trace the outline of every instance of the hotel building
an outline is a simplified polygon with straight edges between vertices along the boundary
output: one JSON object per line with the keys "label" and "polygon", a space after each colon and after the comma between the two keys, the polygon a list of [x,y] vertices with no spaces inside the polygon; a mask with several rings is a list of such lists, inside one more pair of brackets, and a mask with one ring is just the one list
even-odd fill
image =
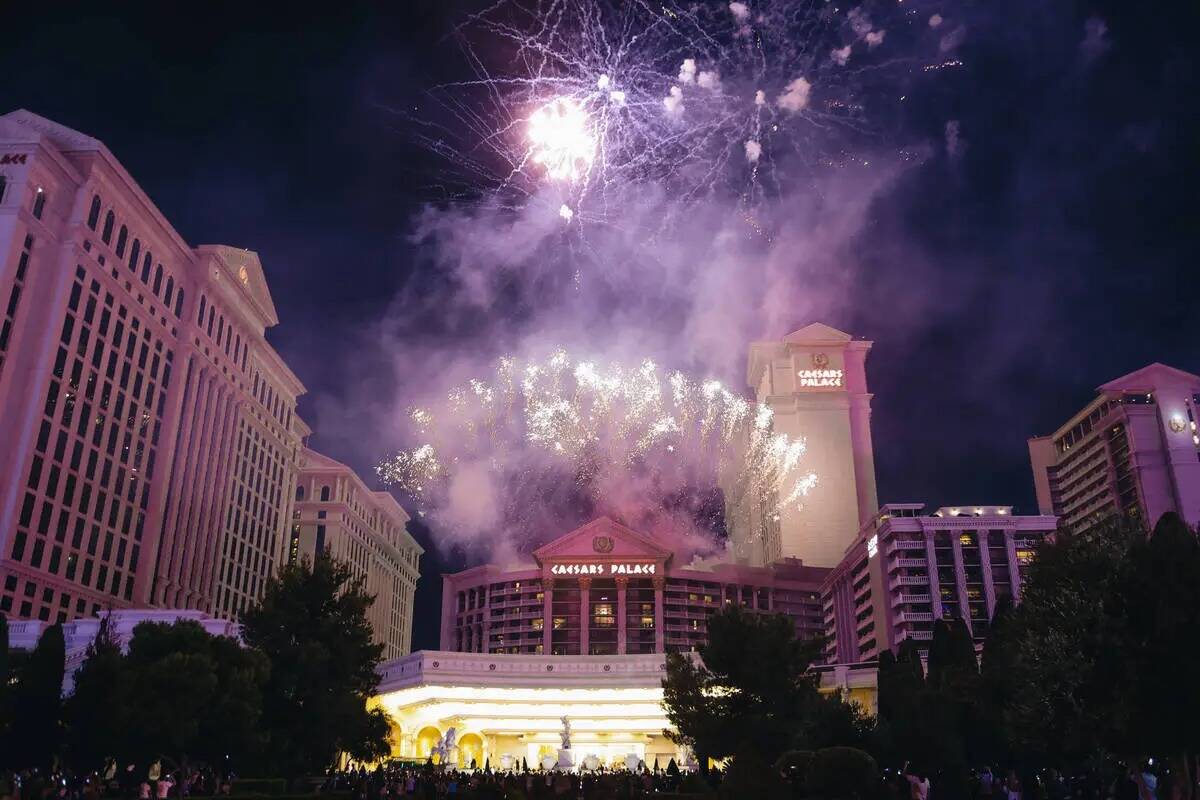
{"label": "hotel building", "polygon": [[870,398],[864,365],[872,344],[820,323],[813,323],[777,341],[754,343],[750,349],[746,380],[758,403],[773,409],[775,430],[805,441],[804,469],[815,472],[819,481],[804,500],[803,508],[778,509],[772,499],[757,492],[747,492],[745,501],[727,508],[727,521],[737,560],[763,566],[785,558],[797,558],[811,567],[835,567],[857,531],[871,520],[878,508],[870,419]]}
{"label": "hotel building", "polygon": [[728,563],[674,564],[674,554],[651,539],[609,519],[600,518],[534,551],[532,563],[507,567],[487,565],[444,576],[441,645],[445,651],[535,655],[638,655],[696,651],[706,640],[706,617],[720,607],[733,604],[755,611],[785,613],[791,617],[801,638],[821,635],[819,585],[826,571],[786,560],[764,567],[747,567]]}
{"label": "hotel building", "polygon": [[1191,527],[1200,523],[1200,433],[1197,429],[1200,399],[1200,377],[1157,362],[1100,386],[1098,396],[1051,435],[1029,439],[1029,448],[1040,512],[1059,516],[1066,527],[1079,531],[1115,514],[1134,515],[1151,527],[1167,510],[1177,512]]}
{"label": "hotel building", "polygon": [[[630,756],[664,766],[672,758],[682,763],[689,757],[662,734],[670,727],[661,704],[666,652],[692,653],[706,642],[708,616],[725,605],[737,605],[757,613],[783,613],[792,618],[801,637],[821,635],[820,584],[829,571],[785,559],[763,568],[725,563],[675,563],[675,554],[652,539],[607,518],[600,518],[536,550],[527,564],[481,566],[444,577],[441,650],[417,653],[386,665],[378,701],[397,722],[393,743],[396,756],[426,759],[441,735],[454,726],[458,736],[458,763],[536,764],[557,754],[562,716],[570,718],[575,763],[591,755],[606,764],[622,764]],[[871,669],[839,666],[822,671],[823,686],[844,688],[868,709],[874,703]]]}
{"label": "hotel building", "polygon": [[393,659],[408,654],[411,647],[413,598],[419,574],[419,560],[423,550],[405,529],[409,517],[388,492],[370,490],[350,467],[305,447],[301,454],[287,560],[310,559],[326,553],[349,566],[375,600],[367,614],[377,643],[384,645],[382,658]]}
{"label": "hotel building", "polygon": [[1024,567],[1032,561],[1040,545],[1056,531],[1054,516],[1015,516],[1009,506],[945,507],[926,515],[922,504],[887,504],[860,533],[839,565],[828,574],[821,588],[827,662],[832,663],[855,663],[874,659],[883,649],[897,649],[904,640],[912,639],[926,652],[935,619],[963,619],[978,641],[984,637],[998,603],[1005,599],[1019,603]]}
{"label": "hotel building", "polygon": [[12,617],[59,621],[124,607],[190,608],[233,620],[255,599],[285,551],[304,425],[295,415],[296,399],[305,389],[263,336],[278,321],[257,255],[240,247],[187,245],[102,142],[24,110],[0,115],[0,451],[0,612]]}

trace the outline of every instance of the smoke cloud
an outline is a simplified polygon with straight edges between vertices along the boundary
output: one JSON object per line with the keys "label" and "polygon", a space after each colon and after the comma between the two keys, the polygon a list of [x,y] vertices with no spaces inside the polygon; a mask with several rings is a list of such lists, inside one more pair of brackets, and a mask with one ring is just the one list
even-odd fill
{"label": "smoke cloud", "polygon": [[804,77],[798,77],[789,83],[777,102],[779,107],[789,112],[794,113],[804,110],[808,106],[811,89],[811,85]]}
{"label": "smoke cloud", "polygon": [[[418,444],[406,415],[410,406],[444,407],[448,390],[492,376],[503,356],[538,363],[560,348],[576,359],[633,366],[647,359],[698,378],[712,377],[743,394],[747,345],[818,319],[876,336],[881,350],[932,337],[951,350],[960,330],[978,328],[988,358],[970,360],[967,368],[980,385],[979,409],[1002,414],[990,392],[1021,361],[1021,375],[1048,375],[1050,355],[1029,345],[1047,327],[1063,285],[1041,275],[1051,256],[1030,256],[1033,246],[1072,264],[1093,253],[1045,210],[1056,206],[1044,198],[1079,196],[1063,177],[1041,180],[1054,166],[1023,161],[1023,142],[998,154],[988,135],[990,110],[963,100],[961,107],[926,109],[922,126],[885,141],[883,137],[852,142],[843,157],[812,159],[806,152],[780,158],[773,125],[808,124],[808,115],[834,108],[821,75],[794,70],[771,82],[737,83],[738,73],[721,69],[725,87],[761,117],[761,128],[729,141],[726,169],[782,175],[773,194],[754,183],[744,195],[717,187],[703,195],[683,194],[670,177],[605,184],[602,219],[549,184],[517,203],[490,196],[485,201],[428,205],[412,220],[409,231],[418,266],[385,322],[372,333],[388,354],[397,385],[387,395],[370,397],[371,415],[380,420],[377,453]],[[438,542],[479,552],[521,554],[603,509],[640,527],[684,537],[697,552],[714,538],[706,516],[722,502],[701,491],[664,508],[662,486],[637,471],[584,493],[576,480],[506,485],[487,461],[459,463],[442,507],[425,510]],[[921,15],[917,33],[889,24],[890,34],[875,49],[859,48],[852,73],[857,76],[890,59],[903,36],[919,35],[936,51],[958,50],[953,65],[933,56],[911,71],[953,86],[997,36],[978,16],[944,21]],[[1010,63],[1031,73],[1013,80],[1009,102],[1016,109],[1046,68],[1077,92],[1079,55],[1107,47],[1107,26],[1078,20],[1043,35],[1060,42],[1057,65]],[[711,93],[696,91],[702,74],[695,60],[672,57],[663,67],[669,82],[631,100],[677,120],[684,112],[684,93],[698,116]],[[1015,193],[994,215],[970,189],[971,170],[991,157],[1014,166]],[[816,52],[845,51],[879,30],[862,17]],[[889,447],[879,446],[880,462],[930,446],[893,429]],[[542,451],[515,450],[509,458],[532,476],[544,473],[548,462]],[[1059,134],[1049,90],[1035,132]],[[1026,241],[1006,242],[991,224],[1021,229]],[[989,220],[978,242],[960,233],[977,219]],[[815,152],[825,153],[827,127],[812,125]],[[879,355],[871,379],[888,380],[890,360]],[[905,402],[894,390],[910,379],[893,374],[892,406]],[[926,499],[934,489],[899,499]],[[686,120],[671,125],[669,135],[684,128]],[[1038,198],[1033,214],[1025,196]]]}

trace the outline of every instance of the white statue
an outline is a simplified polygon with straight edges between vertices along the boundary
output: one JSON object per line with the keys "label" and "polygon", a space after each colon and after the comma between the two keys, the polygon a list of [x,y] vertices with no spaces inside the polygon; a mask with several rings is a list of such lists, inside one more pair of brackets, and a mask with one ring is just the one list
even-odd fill
{"label": "white statue", "polygon": [[456,744],[456,727],[450,727],[433,748],[433,752],[439,756],[439,764],[445,765],[451,760]]}
{"label": "white statue", "polygon": [[562,750],[571,750],[571,745],[570,737],[571,733],[571,728],[568,716],[561,717],[562,729],[560,733]]}

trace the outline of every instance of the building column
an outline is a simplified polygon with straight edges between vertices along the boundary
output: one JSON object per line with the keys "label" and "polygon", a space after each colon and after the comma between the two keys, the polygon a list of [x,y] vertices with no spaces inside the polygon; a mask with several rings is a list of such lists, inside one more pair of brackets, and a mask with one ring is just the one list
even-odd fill
{"label": "building column", "polygon": [[627,589],[629,582],[627,577],[620,576],[616,578],[617,596],[617,655],[623,655],[627,653]]}
{"label": "building column", "polygon": [[962,556],[962,547],[960,539],[961,533],[955,532],[951,540],[954,563],[957,600],[961,617],[966,623],[968,628],[973,634],[973,630],[966,590],[966,579]]}
{"label": "building column", "polygon": [[554,579],[544,579],[542,583],[543,589],[543,655],[550,655],[552,652],[552,639],[553,623],[552,606],[554,586]]}
{"label": "building column", "polygon": [[580,610],[581,626],[579,641],[580,645],[580,655],[588,655],[590,626],[590,593],[591,577],[580,577],[579,582]]}
{"label": "building column", "polygon": [[941,602],[940,589],[937,567],[937,560],[932,531],[923,531],[924,536],[928,578],[929,590],[931,601],[931,607],[935,622],[943,617],[943,610]]}
{"label": "building column", "polygon": [[979,531],[980,535],[978,543],[980,551],[980,566],[983,578],[985,605],[989,622],[994,614],[996,601],[991,568],[989,544],[990,538],[990,531]]}
{"label": "building column", "polygon": [[1016,553],[1015,539],[1014,538],[1015,531],[1009,530],[1005,532],[1005,540],[1009,569],[1009,577],[1014,605],[1020,602],[1021,598],[1021,586],[1020,565]]}
{"label": "building column", "polygon": [[665,653],[664,601],[665,577],[656,577],[652,580],[655,592],[655,653]]}

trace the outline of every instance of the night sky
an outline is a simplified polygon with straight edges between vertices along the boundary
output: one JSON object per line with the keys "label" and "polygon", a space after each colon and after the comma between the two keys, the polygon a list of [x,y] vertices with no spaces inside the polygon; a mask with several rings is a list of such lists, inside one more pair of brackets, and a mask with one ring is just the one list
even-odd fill
{"label": "night sky", "polygon": [[[1035,512],[1025,439],[1049,432],[1092,396],[1097,385],[1155,360],[1200,372],[1194,320],[1197,301],[1200,161],[1196,32],[1200,30],[1200,3],[1013,2],[944,4],[969,22],[961,67],[918,97],[889,137],[942,143],[947,120],[959,121],[957,157],[939,151],[876,201],[855,241],[849,298],[820,319],[875,343],[868,365],[881,502],[1014,504],[1020,512]],[[0,111],[24,107],[103,140],[188,242],[240,245],[259,252],[281,321],[268,337],[309,389],[299,411],[315,430],[311,445],[356,467],[365,477],[380,456],[369,398],[394,393],[393,362],[379,338],[380,321],[405,315],[395,299],[430,277],[410,238],[412,217],[424,203],[441,199],[431,184],[437,160],[415,144],[401,110],[417,106],[423,87],[457,77],[458,51],[443,38],[471,3],[409,0],[387,4],[329,3],[313,16],[296,13],[296,4],[205,3],[203,12],[187,18],[169,3],[127,4],[121,17],[104,14],[104,4],[20,4],[3,12],[4,46],[0,50]],[[418,597],[415,648],[435,647],[443,559],[422,528],[414,531],[428,548]]]}

